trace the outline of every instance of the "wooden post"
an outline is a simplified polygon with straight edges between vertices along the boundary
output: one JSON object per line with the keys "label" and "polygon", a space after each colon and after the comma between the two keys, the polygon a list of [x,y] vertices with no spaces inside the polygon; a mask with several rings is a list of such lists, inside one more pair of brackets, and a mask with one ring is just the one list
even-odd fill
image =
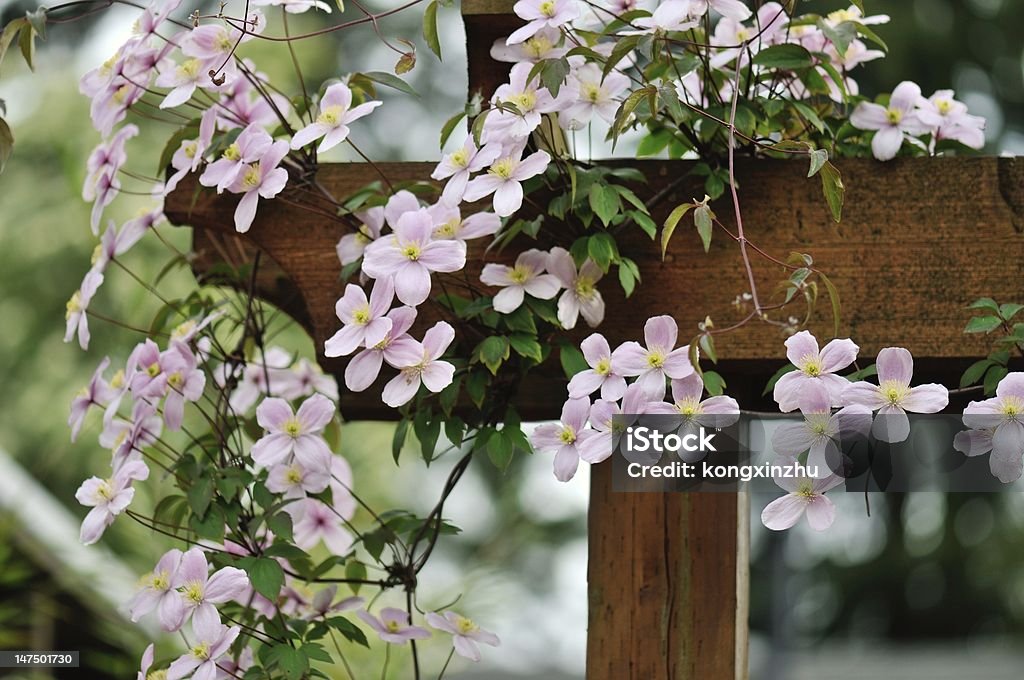
{"label": "wooden post", "polygon": [[[832,223],[817,180],[807,180],[804,162],[738,159],[737,174],[748,234],[773,253],[810,252],[843,294],[842,328],[859,342],[862,356],[871,357],[883,346],[897,343],[913,351],[921,378],[947,376],[987,350],[985,339],[963,337],[964,305],[985,294],[1003,301],[1020,301],[1024,276],[1024,162],[1013,159],[903,159],[884,164],[866,160],[838,161],[848,192],[842,224]],[[612,492],[610,463],[593,467],[590,510],[588,680],[725,680],[746,677],[748,509],[746,496],[726,493],[648,494]],[[165,211],[171,223],[194,226],[199,271],[211,261],[245,262],[257,248],[265,254],[258,283],[259,293],[285,309],[310,331],[318,351],[337,327],[333,306],[342,289],[334,246],[346,227],[328,213],[300,213],[286,201],[264,201],[250,232],[241,237],[233,232],[231,216],[238,198],[200,191],[190,174],[166,200]],[[641,234],[625,234],[619,249],[639,264],[644,282],[632,299],[626,302],[609,281],[607,316],[601,330],[613,345],[637,338],[648,316],[672,314],[685,334],[708,314],[721,323],[737,317],[731,298],[748,287],[733,244],[717,238],[706,255],[695,238],[680,227],[664,261],[655,245]],[[743,405],[757,406],[764,381],[783,363],[782,336],[762,323],[721,339],[718,353],[731,358],[718,367]],[[488,94],[507,77],[508,66],[490,59],[491,44],[517,27],[510,0],[463,0],[471,93]],[[555,419],[564,398],[564,381],[556,364],[550,371],[535,371],[515,398],[523,419]],[[365,165],[322,165],[316,179],[337,197],[350,195],[368,183]],[[693,167],[692,161],[628,161],[650,180],[636,192],[648,198]],[[363,395],[342,394],[341,411],[348,418],[384,419],[395,415],[379,403],[380,384]],[[651,211],[659,224],[676,204],[704,195],[696,177]],[[395,181],[427,178],[433,163],[383,163],[379,167]],[[822,338],[832,335],[829,307],[822,299],[811,328]],[[471,246],[467,276],[477,278],[483,259],[483,245]],[[784,272],[758,268],[759,285],[768,291]],[[324,369],[341,376],[344,363],[320,356]],[[729,227],[731,211],[724,203],[715,209]],[[418,332],[433,320],[424,306]],[[577,342],[590,331],[579,327],[572,336]],[[458,289],[458,276],[446,282]]]}

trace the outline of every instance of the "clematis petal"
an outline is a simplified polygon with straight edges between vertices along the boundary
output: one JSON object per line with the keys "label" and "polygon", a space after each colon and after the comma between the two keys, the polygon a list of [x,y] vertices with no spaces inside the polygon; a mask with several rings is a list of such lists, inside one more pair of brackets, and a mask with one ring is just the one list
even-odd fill
{"label": "clematis petal", "polygon": [[881,349],[876,361],[878,380],[882,382],[892,381],[902,385],[909,385],[913,375],[913,359],[911,353],[904,348],[896,347],[889,347]]}
{"label": "clematis petal", "polygon": [[761,520],[764,526],[771,530],[785,530],[793,527],[803,514],[808,505],[806,501],[794,495],[788,494],[769,503],[762,511]]}
{"label": "clematis petal", "polygon": [[902,407],[909,412],[918,413],[936,413],[947,407],[949,399],[947,387],[937,384],[923,384],[912,388],[901,402]]}
{"label": "clematis petal", "polygon": [[821,495],[815,497],[807,504],[806,511],[807,522],[814,531],[823,531],[829,528],[834,523],[835,517],[835,507],[831,500]]}
{"label": "clematis petal", "polygon": [[786,354],[789,361],[801,369],[808,359],[818,359],[820,354],[818,344],[816,339],[810,332],[805,330],[797,333],[788,338],[784,343],[787,349]]}

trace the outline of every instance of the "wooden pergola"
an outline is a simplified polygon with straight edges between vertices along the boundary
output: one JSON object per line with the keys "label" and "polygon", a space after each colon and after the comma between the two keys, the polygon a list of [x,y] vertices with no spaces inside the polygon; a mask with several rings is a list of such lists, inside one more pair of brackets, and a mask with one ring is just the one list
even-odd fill
{"label": "wooden pergola", "polygon": [[[791,252],[809,252],[842,294],[842,330],[860,345],[862,357],[871,358],[881,347],[898,344],[914,352],[919,377],[955,382],[970,359],[988,353],[984,338],[964,337],[965,305],[983,295],[1010,302],[1024,300],[1024,162],[1008,158],[902,159],[883,164],[868,160],[837,161],[847,191],[842,223],[832,221],[817,179],[807,179],[805,162],[755,159],[738,161],[737,176],[747,232],[755,243],[784,258]],[[589,516],[589,613],[587,669],[588,680],[715,680],[747,676],[747,651],[749,502],[746,494],[714,493],[659,494],[616,493],[611,490],[611,463],[593,467]],[[333,305],[344,287],[334,246],[345,230],[337,220],[301,212],[281,200],[264,202],[249,233],[236,235],[231,217],[237,199],[201,190],[191,176],[166,200],[165,213],[174,224],[194,226],[194,245],[201,267],[233,251],[243,260],[258,250],[265,254],[258,287],[261,296],[284,306],[309,331],[319,352],[338,327]],[[664,262],[656,244],[639,235],[619,245],[623,253],[638,262],[644,282],[627,302],[614,282],[608,282],[606,322],[600,328],[613,344],[638,337],[648,316],[669,313],[678,320],[683,338],[709,313],[718,323],[737,317],[731,301],[748,287],[734,244],[718,239],[705,255],[697,238],[679,227]],[[728,380],[730,393],[746,407],[763,405],[761,391],[768,377],[784,363],[783,338],[775,327],[754,324],[719,341],[720,371]],[[509,66],[490,59],[490,46],[520,25],[509,0],[462,0],[466,28],[470,92],[488,96],[507,76]],[[566,391],[556,364],[522,388],[515,401],[523,419],[556,419]],[[363,189],[371,175],[362,164],[322,165],[316,179],[339,198]],[[645,173],[649,184],[636,192],[649,197],[693,168],[690,161],[623,161]],[[387,417],[377,398],[382,382],[367,393],[341,395],[341,412],[350,419]],[[683,183],[652,214],[659,223],[676,204],[704,196],[699,178]],[[434,163],[380,163],[392,182],[428,178]],[[831,337],[832,318],[824,302],[811,329],[821,338]],[[761,267],[758,278],[768,290],[783,272]],[[321,356],[323,368],[340,376],[344,364]],[[480,272],[482,245],[468,264],[471,278]],[[729,227],[731,211],[724,205],[715,211]]]}

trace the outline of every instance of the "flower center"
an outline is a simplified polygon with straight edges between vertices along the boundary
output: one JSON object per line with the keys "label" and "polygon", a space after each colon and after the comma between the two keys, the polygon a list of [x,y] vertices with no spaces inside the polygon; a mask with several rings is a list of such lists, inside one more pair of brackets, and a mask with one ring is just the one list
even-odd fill
{"label": "flower center", "polygon": [[461,225],[461,219],[454,219],[439,225],[433,232],[434,237],[452,237],[456,235]]}
{"label": "flower center", "polygon": [[113,96],[114,101],[119,104],[123,104],[128,95],[131,90],[131,86],[126,84],[122,86],[117,90]]}
{"label": "flower center", "polygon": [[532,111],[536,104],[536,93],[532,91],[526,91],[510,96],[509,99],[518,108],[521,113],[526,113]]}
{"label": "flower center", "polygon": [[180,340],[194,332],[197,325],[195,320],[190,319],[175,328],[171,335],[172,339],[176,339]]}
{"label": "flower center", "polygon": [[179,390],[184,383],[184,376],[180,371],[176,371],[168,376],[168,383],[171,387]]}
{"label": "flower center", "polygon": [[750,36],[750,31],[746,28],[740,28],[736,33],[736,42],[741,43],[749,40]]}
{"label": "flower center", "polygon": [[209,659],[210,655],[210,647],[208,643],[203,642],[192,647],[191,654],[196,658],[205,661]]}
{"label": "flower center", "polygon": [[66,318],[70,319],[72,315],[82,312],[81,301],[81,292],[76,290],[66,304]]}
{"label": "flower center", "polygon": [[478,627],[472,620],[460,616],[457,620],[456,627],[460,634],[464,635],[477,631]]}
{"label": "flower center", "polygon": [[353,314],[353,322],[360,325],[366,325],[371,319],[371,313],[368,305],[356,309]]}
{"label": "flower center", "polygon": [[164,570],[152,575],[150,586],[155,590],[168,590],[170,582],[168,571]]}
{"label": "flower center", "polygon": [[679,413],[684,416],[692,416],[701,413],[701,409],[699,401],[696,398],[690,397],[682,400],[676,403],[676,408]]}
{"label": "flower center", "polygon": [[197,581],[191,581],[186,584],[183,593],[186,599],[197,605],[201,604],[204,598],[203,585]]}
{"label": "flower center", "polygon": [[90,263],[94,266],[99,259],[103,251],[103,247],[102,244],[98,244],[94,249],[92,254]]}
{"label": "flower center", "polygon": [[114,375],[111,380],[109,384],[111,388],[118,389],[123,386],[125,374],[123,369],[119,369]]}
{"label": "flower center", "polygon": [[110,480],[103,480],[97,487],[95,493],[95,498],[99,503],[110,501],[113,497],[114,494]]}
{"label": "flower center", "polygon": [[659,368],[663,367],[666,357],[661,351],[653,350],[648,353],[647,360],[648,365],[652,368]]}
{"label": "flower center", "polygon": [[512,270],[509,275],[510,280],[517,284],[523,284],[528,280],[532,271],[525,267],[517,264]]}
{"label": "flower center", "polygon": [[810,501],[815,495],[813,488],[812,482],[808,480],[801,481],[794,494],[807,501]]}
{"label": "flower center", "polygon": [[584,299],[588,299],[593,296],[595,291],[594,286],[594,281],[585,277],[578,277],[574,285],[574,290],[578,298]]}
{"label": "flower center", "polygon": [[599,375],[603,376],[607,376],[611,371],[611,359],[606,357],[599,360],[594,368],[595,372]]}
{"label": "flower center", "polygon": [[504,180],[510,180],[517,164],[517,163],[512,157],[507,157],[498,160],[489,168],[488,172]]}
{"label": "flower center", "polygon": [[583,83],[583,98],[593,103],[595,103],[599,101],[601,93],[600,86],[594,83]]}
{"label": "flower center", "polygon": [[540,4],[539,9],[540,13],[548,17],[554,17],[556,13],[556,3],[552,0],[545,0]]}
{"label": "flower center", "polygon": [[241,154],[240,149],[237,143],[233,143],[227,147],[223,153],[223,158],[233,161],[237,161],[241,158]]}
{"label": "flower center", "polygon": [[185,144],[183,148],[186,157],[193,160],[198,150],[198,144],[194,141],[190,141]]}
{"label": "flower center", "polygon": [[421,249],[419,245],[414,243],[410,243],[403,247],[401,252],[405,257],[411,261],[414,261],[418,260],[421,254]]}
{"label": "flower center", "polygon": [[1013,396],[1008,396],[1003,398],[1001,409],[1002,413],[1011,419],[1015,419],[1020,415],[1024,414],[1024,402],[1019,397]]}
{"label": "flower center", "polygon": [[450,159],[451,164],[460,168],[464,168],[468,166],[469,160],[469,154],[465,148],[461,148],[451,154]]}
{"label": "flower center", "polygon": [[293,485],[297,485],[301,483],[303,479],[302,475],[300,471],[297,467],[293,466],[287,469],[286,478],[289,484]]}
{"label": "flower center", "polygon": [[841,9],[832,12],[827,15],[828,20],[832,23],[835,24],[841,23],[845,21],[854,21],[860,18],[858,15],[848,9]]}
{"label": "flower center", "polygon": [[400,631],[401,627],[397,621],[392,620],[387,622],[386,622],[385,626],[388,631],[392,633],[396,633]]}
{"label": "flower center", "polygon": [[151,377],[155,377],[159,375],[160,371],[160,366],[158,362],[154,362],[148,366],[146,370],[147,374]]}
{"label": "flower center", "polygon": [[291,437],[296,438],[301,434],[301,425],[295,417],[292,417],[287,420],[282,428],[285,434]]}
{"label": "flower center", "polygon": [[182,80],[193,80],[198,76],[201,65],[201,62],[197,59],[192,58],[179,65],[176,70],[179,76]]}
{"label": "flower center", "polygon": [[344,114],[344,107],[338,105],[330,106],[323,110],[318,117],[317,122],[331,126],[338,126]]}
{"label": "flower center", "polygon": [[879,390],[883,398],[891,405],[899,405],[909,392],[909,387],[898,382],[890,380],[884,382],[880,385]]}
{"label": "flower center", "polygon": [[947,99],[941,99],[936,102],[936,107],[938,111],[942,115],[948,115],[952,107],[952,102]]}
{"label": "flower center", "polygon": [[232,50],[234,46],[232,41],[227,32],[222,30],[216,44],[219,51],[224,52],[228,52]]}
{"label": "flower center", "polygon": [[819,377],[823,372],[823,368],[819,359],[816,357],[807,356],[804,360],[804,365],[802,369],[805,374],[811,377]]}
{"label": "flower center", "polygon": [[523,46],[526,53],[536,59],[540,58],[552,49],[553,45],[546,37],[534,36],[525,42]]}
{"label": "flower center", "polygon": [[573,443],[577,440],[577,436],[574,430],[568,427],[564,427],[560,433],[559,438],[563,443],[568,445]]}
{"label": "flower center", "polygon": [[243,176],[243,184],[249,191],[259,186],[260,182],[260,165],[258,162],[249,165]]}
{"label": "flower center", "polygon": [[900,123],[904,115],[902,111],[898,109],[892,108],[888,108],[886,111],[886,116],[889,123],[893,125],[896,125]]}
{"label": "flower center", "polygon": [[147,674],[146,680],[167,680],[167,669],[162,669],[160,670],[152,671]]}

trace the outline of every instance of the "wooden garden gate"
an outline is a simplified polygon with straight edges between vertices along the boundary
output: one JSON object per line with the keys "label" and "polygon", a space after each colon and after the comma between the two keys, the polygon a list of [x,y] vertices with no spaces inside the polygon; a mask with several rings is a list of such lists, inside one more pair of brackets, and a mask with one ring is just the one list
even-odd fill
{"label": "wooden garden gate", "polygon": [[[883,164],[868,160],[838,161],[848,193],[842,224],[832,223],[817,180],[808,180],[803,162],[748,159],[736,163],[747,234],[773,253],[809,252],[842,292],[843,329],[861,346],[861,357],[872,357],[883,346],[899,344],[914,352],[919,378],[955,381],[970,357],[988,353],[984,340],[963,337],[964,305],[985,294],[1004,301],[1024,301],[1024,163],[1009,158],[899,160]],[[588,680],[725,680],[747,676],[747,648],[749,503],[745,493],[640,494],[612,493],[610,462],[593,467],[589,516],[589,612],[587,670]],[[232,215],[237,199],[200,189],[191,174],[166,201],[165,212],[172,223],[193,226],[198,271],[221,258],[238,265],[259,250],[265,253],[257,287],[262,296],[282,306],[308,329],[319,352],[337,328],[333,305],[343,289],[334,246],[345,230],[338,220],[295,209],[282,200],[263,202],[251,230],[243,236],[234,233]],[[737,315],[730,302],[748,287],[734,246],[715,241],[708,255],[680,229],[663,263],[657,247],[641,235],[619,247],[639,264],[644,281],[628,304],[610,282],[604,333],[613,344],[639,336],[647,317],[667,312],[678,320],[684,339],[708,313],[723,323]],[[730,392],[746,407],[761,405],[764,382],[785,360],[779,331],[761,324],[724,338],[718,347]],[[489,58],[491,44],[520,25],[509,0],[462,0],[466,28],[470,92],[490,93],[507,77],[508,67]],[[526,384],[516,404],[524,419],[556,419],[566,392],[554,369]],[[355,163],[321,166],[316,180],[341,198],[363,188],[370,173]],[[648,196],[689,171],[692,161],[630,161],[649,177]],[[379,400],[365,394],[341,396],[341,412],[349,419],[389,417]],[[429,178],[433,163],[384,163],[379,166],[393,182]],[[652,213],[659,222],[677,204],[704,195],[698,179],[684,183]],[[830,336],[831,317],[821,309],[812,328],[821,338]],[[320,356],[324,369],[341,376],[342,363]],[[768,287],[782,272],[758,271]],[[731,209],[716,210],[728,227]]]}

